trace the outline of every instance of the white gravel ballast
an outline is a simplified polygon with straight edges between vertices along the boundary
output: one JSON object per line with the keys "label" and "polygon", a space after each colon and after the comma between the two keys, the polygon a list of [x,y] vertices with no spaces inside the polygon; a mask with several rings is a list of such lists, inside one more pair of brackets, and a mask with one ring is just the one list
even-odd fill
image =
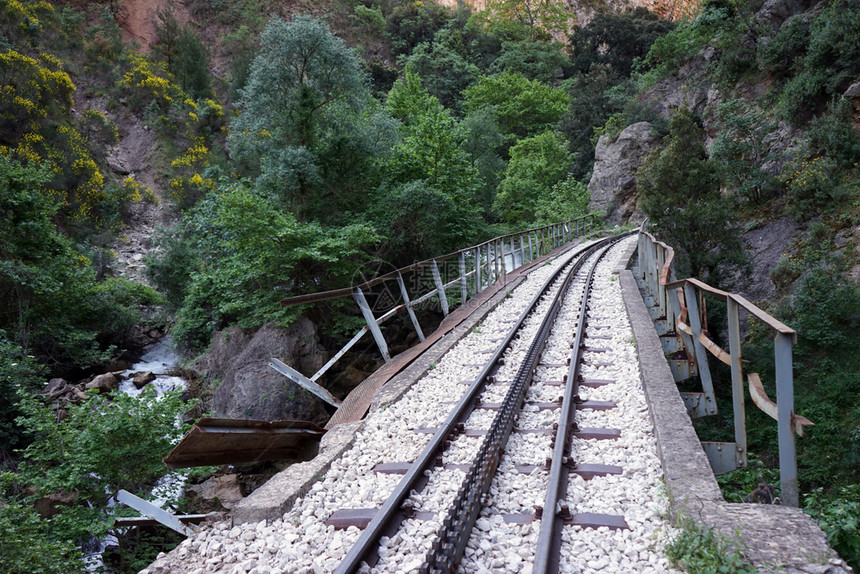
{"label": "white gravel ballast", "polygon": [[[205,524],[200,531],[144,570],[140,574],[199,574],[217,572],[230,574],[325,573],[333,571],[362,531],[355,527],[340,531],[324,523],[336,510],[380,507],[403,476],[372,472],[375,464],[414,461],[433,435],[414,431],[439,426],[467,387],[461,381],[474,379],[495,348],[555,268],[570,259],[566,256],[537,268],[470,333],[458,343],[398,401],[370,412],[356,436],[353,447],[332,463],[330,470],[279,520],[232,526],[227,522]],[[609,427],[622,430],[617,440],[573,440],[572,455],[577,462],[620,465],[623,474],[585,479],[571,472],[567,500],[573,513],[587,512],[623,515],[630,530],[568,526],[562,531],[561,572],[671,572],[661,549],[672,533],[661,517],[667,505],[653,431],[640,382],[635,348],[617,277],[611,273],[632,237],[612,248],[595,273],[587,334],[612,337],[586,341],[588,346],[606,349],[585,359],[597,361],[583,366],[584,378],[611,379],[615,383],[579,391],[584,400],[614,401],[618,407],[608,410],[577,410],[576,418],[580,427]],[[501,513],[532,513],[544,500],[548,472],[539,468],[524,474],[513,468],[520,464],[543,465],[552,452],[550,435],[512,433],[486,504],[472,534],[459,572],[530,572],[540,521],[529,524],[506,524]],[[376,572],[416,572],[465,473],[441,468],[433,472],[426,488],[411,497],[414,508],[438,513],[435,520],[406,519],[395,537],[383,540]],[[569,343],[577,320],[581,282],[574,281],[546,350],[543,363],[564,363],[569,356]],[[509,352],[497,380],[509,382],[518,367],[517,353],[524,353],[548,306],[547,297],[540,303],[545,309],[527,320],[526,333]],[[561,395],[564,387],[540,385],[539,380],[563,380],[567,369],[539,369],[527,401],[550,402]],[[483,439],[459,435],[442,462],[467,465]],[[519,429],[551,428],[559,410],[541,410],[527,405],[516,424]],[[476,408],[466,428],[487,429],[495,412]],[[498,403],[505,391],[489,389],[481,400]],[[598,331],[590,326],[612,326]]]}

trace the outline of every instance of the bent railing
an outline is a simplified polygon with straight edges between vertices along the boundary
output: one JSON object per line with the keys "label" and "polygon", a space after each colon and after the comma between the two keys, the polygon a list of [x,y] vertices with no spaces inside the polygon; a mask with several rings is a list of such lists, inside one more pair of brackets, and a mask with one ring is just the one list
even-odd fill
{"label": "bent railing", "polygon": [[[282,363],[277,370],[313,393],[318,386],[315,382],[367,333],[371,333],[384,361],[389,362],[392,357],[379,325],[401,312],[406,312],[420,341],[424,341],[425,337],[414,311],[416,307],[436,297],[443,316],[447,316],[458,302],[461,307],[471,297],[483,291],[511,272],[539,257],[594,229],[595,215],[589,214],[579,218],[494,238],[477,245],[403,267],[363,281],[351,287],[287,298],[281,301],[281,306],[292,306],[336,299],[349,296],[353,297],[366,323],[331,359],[309,378]],[[396,281],[397,288],[387,292],[381,304],[370,304],[366,293],[373,287],[383,287]]]}
{"label": "bent railing", "polygon": [[[740,295],[719,290],[693,278],[677,280],[672,265],[674,250],[645,231],[644,223],[638,238],[638,277],[654,297],[652,318],[665,322],[668,335],[672,332],[680,338],[683,348],[677,353],[683,353],[690,366],[690,372],[697,372],[702,383],[703,393],[681,393],[691,417],[711,415],[717,412],[712,379],[706,351],[731,368],[735,443],[703,442],[703,446],[716,475],[747,466],[743,357],[741,339],[741,309],[770,328],[775,333],[774,356],[776,383],[776,402],[768,398],[758,374],[750,372],[747,376],[750,395],[755,405],[777,421],[782,504],[796,507],[799,503],[795,435],[803,437],[803,427],[814,423],[794,412],[792,346],[796,341],[796,332]],[[729,352],[723,349],[712,340],[707,332],[704,294],[726,303],[728,323]]]}

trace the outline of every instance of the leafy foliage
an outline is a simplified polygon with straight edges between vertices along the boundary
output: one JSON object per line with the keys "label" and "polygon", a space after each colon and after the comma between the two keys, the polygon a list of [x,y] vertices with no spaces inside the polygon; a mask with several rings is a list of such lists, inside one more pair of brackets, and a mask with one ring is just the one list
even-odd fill
{"label": "leafy foliage", "polygon": [[468,60],[469,56],[464,45],[463,38],[459,31],[445,28],[437,32],[432,43],[423,42],[417,45],[405,62],[405,66],[422,78],[422,82],[427,91],[438,98],[445,107],[456,109],[460,102],[460,94],[479,74],[479,68]]}
{"label": "leafy foliage", "polygon": [[[372,108],[368,89],[356,56],[340,39],[332,35],[325,23],[306,16],[296,16],[289,22],[273,18],[261,36],[262,49],[254,61],[239,106],[241,113],[233,122],[228,142],[234,160],[253,167],[253,173],[259,173],[259,184],[274,195],[279,194],[285,206],[302,218],[319,217],[332,212],[332,201],[347,202],[343,208],[349,209],[349,200],[358,201],[348,193],[333,194],[326,184],[335,183],[327,177],[327,169],[343,170],[339,165],[354,168],[353,174],[360,179],[366,155],[371,155],[373,129],[355,130],[363,122],[374,123],[372,114],[363,115]],[[352,139],[353,146],[344,139],[364,132],[369,137]],[[335,152],[353,151],[349,157]]]}
{"label": "leafy foliage", "polygon": [[[824,104],[829,97],[840,95],[857,77],[860,72],[860,0],[837,0],[829,3],[809,25],[809,38],[805,53],[799,63],[797,73],[786,82],[779,104],[785,119],[795,122],[809,118],[810,103]],[[794,22],[791,29],[785,33],[792,35],[781,40],[792,39],[784,49],[796,54],[802,41],[805,25],[801,22]]]}
{"label": "leafy foliage", "polygon": [[[537,221],[537,205],[542,198],[549,198],[560,190],[555,187],[566,180],[572,157],[567,148],[567,142],[555,132],[545,132],[539,135],[521,140],[510,149],[511,158],[499,188],[495,206],[502,220],[508,223],[527,223]],[[573,192],[576,184],[568,192]]]}
{"label": "leafy foliage", "polygon": [[770,150],[766,140],[776,128],[776,123],[742,100],[734,99],[725,102],[719,106],[718,113],[721,120],[721,129],[711,149],[711,159],[716,162],[723,185],[734,187],[736,191],[744,200],[757,204],[772,195],[777,187],[775,178],[763,170],[762,166],[767,162],[776,159]]}
{"label": "leafy foliage", "polygon": [[0,505],[0,539],[4,540],[0,548],[0,568],[10,574],[32,574],[48,572],[80,572],[84,570],[80,548],[72,541],[60,538],[51,532],[50,523],[40,519],[37,513],[28,505],[16,502]]}
{"label": "leafy foliage", "polygon": [[86,257],[78,253],[70,240],[59,232],[53,221],[59,206],[47,201],[42,189],[48,178],[47,170],[24,166],[0,153],[0,307],[3,319],[1,324],[27,352],[34,352],[59,364],[90,364],[105,359],[105,351],[97,343],[98,334],[120,334],[139,320],[138,309],[141,304],[150,304],[159,301],[157,294],[145,286],[120,279],[97,280],[94,268]]}
{"label": "leafy foliage", "polygon": [[506,71],[492,76],[484,76],[464,91],[465,108],[469,114],[485,107],[491,109],[501,130],[504,134],[521,138],[534,136],[548,129],[552,129],[567,109],[569,101],[568,95],[564,90],[551,87],[536,80],[530,80],[521,74]]}
{"label": "leafy foliage", "polygon": [[295,318],[297,309],[280,307],[280,298],[324,288],[323,277],[340,287],[363,261],[363,250],[375,241],[375,235],[367,225],[357,224],[336,228],[325,228],[315,223],[302,223],[278,208],[265,193],[244,182],[221,184],[199,203],[184,224],[181,235],[170,240],[167,251],[153,263],[150,272],[157,284],[169,290],[173,302],[183,299],[172,334],[180,344],[192,349],[206,347],[213,331],[231,325],[254,326],[273,321],[285,325]]}
{"label": "leafy foliage", "polygon": [[564,3],[559,0],[488,0],[482,16],[496,35],[520,38],[547,39],[555,33],[565,33],[568,29],[572,17]]}
{"label": "leafy foliage", "polygon": [[[92,391],[80,405],[68,405],[66,417],[60,419],[51,409],[32,396],[21,396],[20,404],[24,414],[18,423],[32,435],[33,441],[23,452],[24,459],[16,474],[5,478],[21,486],[35,487],[33,495],[20,494],[12,504],[11,511],[24,514],[25,528],[35,532],[38,541],[48,539],[57,544],[57,551],[46,553],[46,561],[76,560],[76,553],[70,551],[70,543],[80,544],[94,537],[103,537],[112,527],[110,503],[121,488],[136,493],[147,492],[164,473],[162,458],[191,426],[177,423],[177,419],[189,406],[181,400],[178,393],[170,393],[157,398],[153,390],[136,397],[119,392],[106,396]],[[48,521],[37,521],[34,516],[23,513],[17,505],[54,493],[74,493],[71,505],[56,507],[57,514]]]}
{"label": "leafy foliage", "polygon": [[[380,190],[374,212],[380,228],[389,230],[389,244],[386,250],[388,256],[405,260],[431,256],[435,247],[444,251],[459,247],[475,235],[479,225],[476,197],[481,186],[478,173],[461,145],[461,135],[455,120],[436,97],[424,90],[419,77],[407,68],[405,78],[395,84],[388,96],[386,108],[393,117],[403,122],[402,139],[394,148],[390,157],[383,161],[386,182]],[[421,208],[419,200],[422,196],[437,210]],[[443,225],[442,218],[449,218]]]}
{"label": "leafy foliage", "polygon": [[756,572],[755,568],[746,561],[735,543],[711,529],[698,524],[691,519],[683,516],[679,522],[680,531],[666,548],[666,553],[671,565],[684,571],[705,574],[752,574]]}
{"label": "leafy foliage", "polygon": [[563,76],[570,67],[570,63],[561,44],[557,42],[548,42],[532,40],[504,41],[499,55],[493,62],[490,68],[491,71],[497,73],[506,71],[521,74],[529,79],[549,83],[555,81],[559,76]]}
{"label": "leafy foliage", "polygon": [[610,12],[598,13],[586,26],[576,28],[570,36],[573,65],[578,72],[586,74],[595,66],[603,66],[611,70],[613,75],[628,77],[636,60],[645,57],[654,42],[675,28],[673,21],[661,19],[654,13],[641,7],[618,14]]}
{"label": "leafy foliage", "polygon": [[637,186],[641,195],[643,210],[659,235],[677,250],[679,274],[687,274],[718,285],[722,274],[743,264],[745,257],[728,199],[721,194],[714,165],[708,162],[703,143],[703,131],[687,108],[680,108],[672,118],[665,147],[650,153],[637,173]]}
{"label": "leafy foliage", "polygon": [[27,355],[21,347],[13,342],[8,340],[4,331],[0,330],[0,395],[9,398],[0,405],[0,462],[12,457],[15,449],[22,448],[25,444],[25,438],[23,430],[15,425],[15,419],[22,414],[18,406],[17,396],[19,392],[28,393],[34,393],[40,388],[48,369],[36,362],[35,357]]}
{"label": "leafy foliage", "polygon": [[839,488],[837,492],[831,495],[824,495],[820,488],[803,496],[803,505],[804,511],[815,519],[827,536],[828,542],[849,565],[856,568],[860,563],[860,485],[854,484],[849,484]]}

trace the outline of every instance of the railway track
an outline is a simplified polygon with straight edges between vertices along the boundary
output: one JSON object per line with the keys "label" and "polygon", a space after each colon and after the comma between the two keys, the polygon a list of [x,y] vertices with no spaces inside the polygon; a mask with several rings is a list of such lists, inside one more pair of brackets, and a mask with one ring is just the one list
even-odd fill
{"label": "railway track", "polygon": [[267,573],[284,572],[668,572],[659,548],[669,531],[659,518],[661,476],[645,403],[638,386],[635,354],[619,293],[610,271],[629,237],[589,245],[566,259],[540,268],[469,335],[461,341],[404,398],[369,415],[354,445],[282,520],[231,528],[219,525],[180,546],[176,553],[202,553],[206,571]]}

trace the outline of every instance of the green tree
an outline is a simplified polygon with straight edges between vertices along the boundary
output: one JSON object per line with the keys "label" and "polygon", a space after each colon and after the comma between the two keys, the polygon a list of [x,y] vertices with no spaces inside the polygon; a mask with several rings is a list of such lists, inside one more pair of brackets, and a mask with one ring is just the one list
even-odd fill
{"label": "green tree", "polygon": [[499,74],[482,77],[464,92],[466,112],[471,113],[482,108],[491,109],[502,132],[517,138],[529,137],[553,128],[568,108],[569,96],[563,89],[554,88],[535,80],[530,80],[521,74],[506,71]]}
{"label": "green tree", "polygon": [[177,53],[172,63],[169,67],[182,89],[196,99],[202,99],[214,96],[208,69],[208,57],[206,49],[196,32],[186,25],[177,39]]}
{"label": "green tree", "polygon": [[495,73],[507,71],[520,74],[530,79],[548,83],[552,82],[569,71],[570,63],[561,43],[533,40],[503,42],[500,54],[492,63],[490,70]]}
{"label": "green tree", "polygon": [[60,538],[52,533],[49,522],[41,519],[29,504],[14,502],[0,504],[0,541],[0,569],[7,574],[40,574],[50,572],[74,573],[85,571],[80,548],[73,541]]}
{"label": "green tree", "polygon": [[386,19],[386,33],[396,54],[410,54],[416,46],[424,42],[431,42],[436,33],[448,23],[452,15],[449,9],[435,2],[404,2],[395,7]]}
{"label": "green tree", "polygon": [[0,329],[0,395],[7,398],[0,405],[0,461],[4,461],[13,456],[15,449],[23,448],[26,444],[23,430],[15,424],[15,419],[22,414],[18,406],[17,396],[19,391],[27,394],[34,393],[42,388],[47,374],[47,369],[38,363],[33,356],[28,356],[21,347],[8,339],[4,331]]}
{"label": "green tree", "polygon": [[734,99],[722,103],[718,108],[721,128],[711,149],[711,158],[716,164],[723,183],[733,187],[744,200],[757,204],[765,199],[777,189],[777,180],[760,167],[767,162],[776,159],[765,139],[776,130],[777,124],[758,109],[742,100]]}
{"label": "green tree", "polygon": [[625,81],[611,70],[608,65],[593,65],[587,73],[579,74],[566,85],[571,98],[569,109],[559,121],[558,128],[568,139],[575,156],[571,172],[577,177],[584,178],[593,167],[596,138],[595,129],[604,126],[609,118],[614,114],[622,111],[624,106],[624,97],[615,97],[611,89]]}
{"label": "green tree", "polygon": [[[780,106],[784,119],[797,123],[809,119],[816,107],[823,107],[829,98],[840,95],[855,81],[860,73],[860,0],[835,0],[827,4],[814,18],[809,25],[809,40],[797,74],[788,80],[780,97]],[[802,23],[798,32],[802,38]]]}
{"label": "green tree", "polygon": [[51,409],[34,396],[22,396],[20,405],[24,415],[17,420],[32,435],[33,441],[22,453],[24,458],[14,479],[19,485],[35,487],[34,495],[24,497],[28,501],[53,493],[75,493],[73,505],[61,507],[46,527],[53,539],[83,543],[94,537],[103,537],[111,528],[112,502],[121,488],[139,494],[149,493],[157,479],[166,474],[162,459],[190,428],[190,424],[179,424],[178,419],[189,407],[176,392],[159,397],[151,390],[136,397],[117,391],[108,396],[90,391],[86,400],[77,405],[66,405],[67,416],[61,418]]}
{"label": "green tree", "polygon": [[[288,296],[342,286],[366,259],[366,253],[377,239],[369,225],[357,223],[347,226],[332,228],[313,223],[303,223],[277,206],[265,192],[245,181],[234,183],[223,183],[200,202],[186,218],[179,231],[153,272],[157,285],[169,287],[176,301],[177,291],[184,296],[172,333],[180,345],[193,350],[205,348],[215,330],[237,325],[248,327],[261,325],[273,321],[286,327],[300,313],[295,307],[282,308],[278,301]],[[184,272],[188,281],[183,283],[176,275]],[[192,268],[182,267],[191,262]]]}
{"label": "green tree", "polygon": [[339,198],[330,195],[321,204],[320,197],[325,185],[321,153],[343,125],[356,122],[372,103],[357,55],[332,33],[324,22],[307,16],[297,15],[289,22],[274,18],[260,36],[261,50],[253,63],[238,106],[241,112],[232,124],[228,142],[233,160],[262,175],[261,184],[275,195],[279,193],[288,208],[304,219],[332,211],[332,202]]}
{"label": "green tree", "polygon": [[679,275],[685,274],[718,285],[725,273],[743,264],[745,257],[737,222],[733,217],[729,200],[721,194],[715,165],[708,160],[703,143],[704,132],[688,108],[684,107],[676,111],[670,121],[670,132],[665,141],[664,147],[649,154],[637,173],[637,184],[644,212],[648,217],[651,226],[661,238],[676,249]]}
{"label": "green tree", "polygon": [[56,226],[54,219],[60,207],[42,190],[49,177],[48,170],[23,165],[0,153],[0,328],[27,352],[53,364],[70,365],[87,365],[107,359],[112,350],[100,347],[98,340],[121,338],[126,329],[138,321],[140,306],[160,301],[157,293],[143,285],[120,279],[98,281],[92,264]]}
{"label": "green tree", "polygon": [[462,92],[479,74],[479,68],[468,60],[469,56],[464,46],[462,36],[458,30],[452,30],[445,28],[436,33],[432,43],[423,42],[417,45],[410,56],[405,61],[405,65],[422,78],[423,85],[427,91],[435,96],[448,108],[455,109],[459,107]]}
{"label": "green tree", "polygon": [[555,34],[562,34],[567,32],[571,22],[574,18],[565,3],[560,0],[488,0],[485,7],[484,16],[492,28],[498,29],[498,33],[515,36],[522,38],[545,39]]}
{"label": "green tree", "polygon": [[468,154],[482,182],[476,201],[483,211],[485,220],[495,222],[497,217],[493,209],[496,191],[506,167],[506,163],[502,157],[505,147],[506,139],[500,130],[492,111],[488,108],[482,108],[466,116],[460,124],[460,128],[464,134],[463,149]]}
{"label": "green tree", "polygon": [[[386,104],[389,113],[403,123],[401,140],[394,146],[392,153],[383,163],[384,182],[378,191],[374,211],[379,230],[384,228],[389,239],[385,249],[387,258],[409,261],[417,257],[423,258],[438,253],[435,249],[448,250],[461,246],[476,235],[479,224],[476,196],[481,188],[481,180],[467,153],[462,148],[462,133],[456,121],[436,97],[424,90],[419,77],[407,68],[404,78],[396,83],[389,94]],[[433,209],[422,208],[418,198],[423,196]]]}
{"label": "green tree", "polygon": [[586,74],[595,65],[608,66],[614,74],[623,77],[630,76],[634,62],[644,57],[655,40],[663,36],[676,26],[672,21],[660,19],[655,13],[641,7],[619,13],[598,13],[585,27],[576,27],[570,37],[570,44],[573,66],[581,73]]}
{"label": "green tree", "polygon": [[585,183],[577,180],[572,176],[555,184],[550,192],[538,198],[535,211],[537,222],[541,224],[550,224],[577,218],[589,214],[589,208],[590,194]]}
{"label": "green tree", "polygon": [[510,159],[496,198],[495,207],[504,223],[528,223],[536,221],[538,205],[541,199],[557,192],[556,186],[565,181],[573,158],[569,151],[567,142],[557,133],[549,131],[536,136],[521,140],[510,149]]}

